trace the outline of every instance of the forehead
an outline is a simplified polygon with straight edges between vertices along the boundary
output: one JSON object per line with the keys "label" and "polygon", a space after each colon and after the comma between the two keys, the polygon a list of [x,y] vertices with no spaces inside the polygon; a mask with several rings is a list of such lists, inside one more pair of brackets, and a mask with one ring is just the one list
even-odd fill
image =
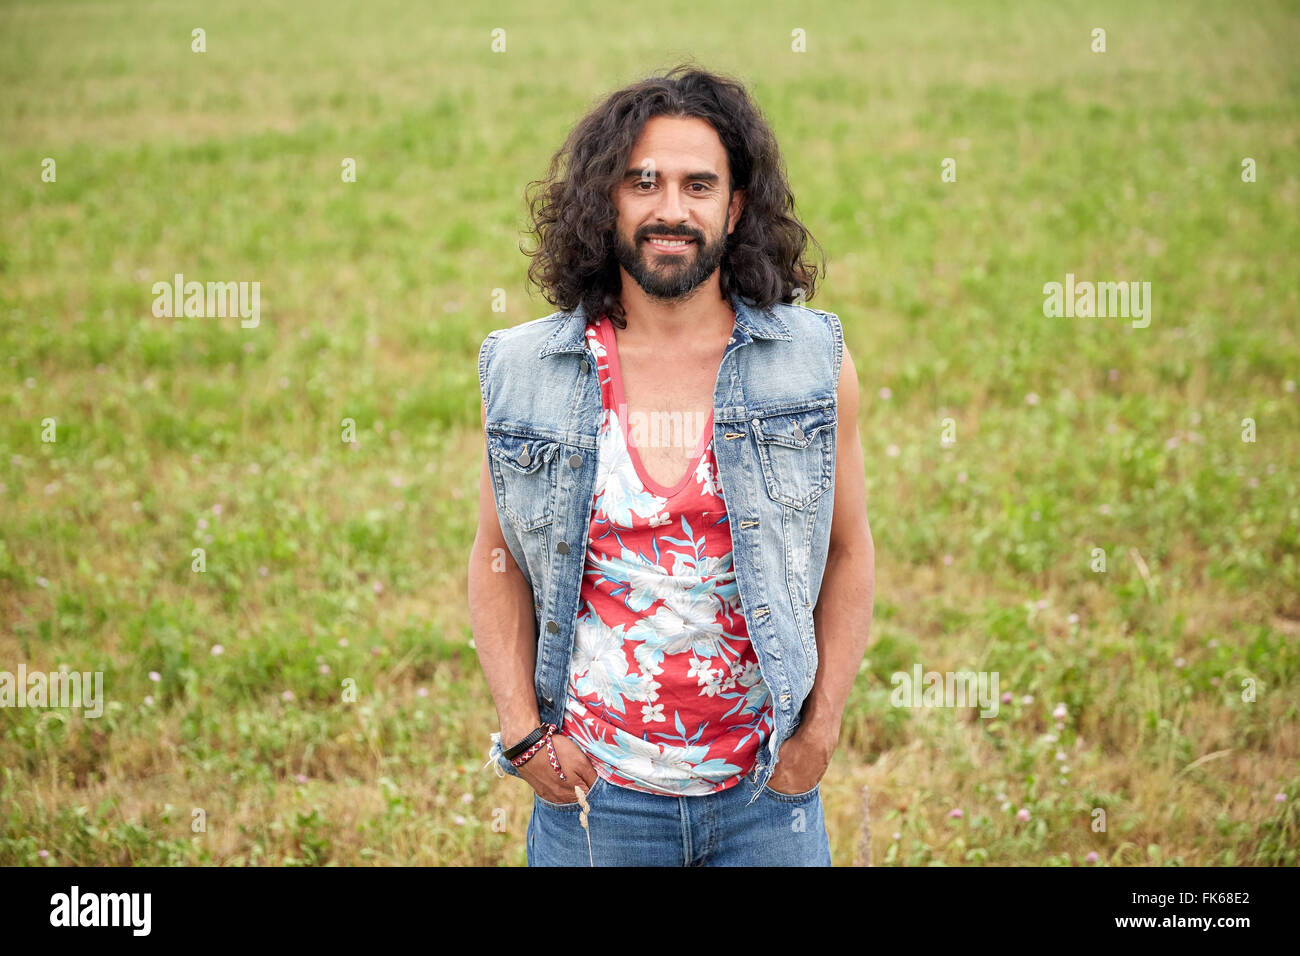
{"label": "forehead", "polygon": [[720,173],[726,170],[727,160],[725,148],[712,125],[697,117],[678,117],[656,116],[648,120],[632,148],[631,165],[638,168],[644,159],[652,159],[657,171],[666,174],[711,169]]}

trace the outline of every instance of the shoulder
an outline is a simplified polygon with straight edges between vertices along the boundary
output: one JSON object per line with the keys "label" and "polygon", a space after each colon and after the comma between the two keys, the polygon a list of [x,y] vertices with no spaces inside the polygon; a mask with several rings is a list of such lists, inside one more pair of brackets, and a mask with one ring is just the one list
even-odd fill
{"label": "shoulder", "polygon": [[793,343],[804,351],[814,344],[822,346],[822,353],[830,358],[831,376],[835,381],[840,378],[844,352],[844,340],[841,322],[836,313],[792,303],[776,303],[771,307],[774,314],[786,325],[792,336]]}
{"label": "shoulder", "polygon": [[534,354],[548,336],[554,333],[555,329],[570,317],[573,313],[561,311],[514,326],[493,330],[484,340],[480,351],[497,351],[502,349],[515,350],[533,348]]}
{"label": "shoulder", "polygon": [[[515,326],[493,330],[484,339],[479,347],[478,368],[481,392],[485,405],[493,393],[504,389],[502,383],[509,383],[513,379],[532,381],[528,377],[547,366],[537,364],[535,360],[547,340],[574,315],[572,311],[560,311]],[[525,370],[529,370],[525,376],[520,374]]]}

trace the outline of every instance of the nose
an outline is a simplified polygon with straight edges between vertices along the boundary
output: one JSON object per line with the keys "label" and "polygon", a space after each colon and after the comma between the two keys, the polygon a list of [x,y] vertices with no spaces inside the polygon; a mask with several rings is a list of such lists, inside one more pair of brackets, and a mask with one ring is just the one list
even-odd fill
{"label": "nose", "polygon": [[676,189],[668,188],[663,190],[660,202],[656,210],[656,214],[658,221],[669,227],[676,227],[685,222],[686,218],[685,208]]}

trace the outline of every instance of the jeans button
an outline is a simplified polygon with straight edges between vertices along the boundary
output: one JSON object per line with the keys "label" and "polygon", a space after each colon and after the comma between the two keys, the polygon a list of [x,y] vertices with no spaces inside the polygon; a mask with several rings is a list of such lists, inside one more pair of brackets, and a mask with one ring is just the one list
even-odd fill
{"label": "jeans button", "polygon": [[585,374],[589,372],[590,368],[589,362],[585,358],[581,363],[580,368],[582,373]]}
{"label": "jeans button", "polygon": [[546,623],[546,630],[551,633],[558,633],[558,624],[553,620],[551,620]]}
{"label": "jeans button", "polygon": [[556,547],[557,552],[563,555],[567,555],[570,550],[568,543],[565,541],[560,541]]}
{"label": "jeans button", "polygon": [[576,453],[569,458],[569,465],[575,469],[580,467],[582,463],[582,456]]}

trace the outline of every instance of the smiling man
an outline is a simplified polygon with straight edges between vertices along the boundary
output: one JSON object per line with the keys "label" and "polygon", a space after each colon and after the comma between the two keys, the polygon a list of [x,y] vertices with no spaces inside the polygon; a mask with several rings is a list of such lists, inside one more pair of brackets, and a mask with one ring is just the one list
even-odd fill
{"label": "smiling man", "polygon": [[803,258],[809,235],[797,218],[774,135],[740,83],[684,65],[611,94],[575,127],[531,202],[535,237],[530,277],[561,312],[487,335],[478,355],[485,440],[478,529],[469,563],[469,600],[475,643],[501,722],[488,756],[501,773],[523,777],[535,793],[526,846],[529,865],[831,865],[820,784],[837,743],[843,710],[867,642],[873,606],[874,550],[866,512],[856,377],[837,316],[793,303],[811,298],[819,270]]}

